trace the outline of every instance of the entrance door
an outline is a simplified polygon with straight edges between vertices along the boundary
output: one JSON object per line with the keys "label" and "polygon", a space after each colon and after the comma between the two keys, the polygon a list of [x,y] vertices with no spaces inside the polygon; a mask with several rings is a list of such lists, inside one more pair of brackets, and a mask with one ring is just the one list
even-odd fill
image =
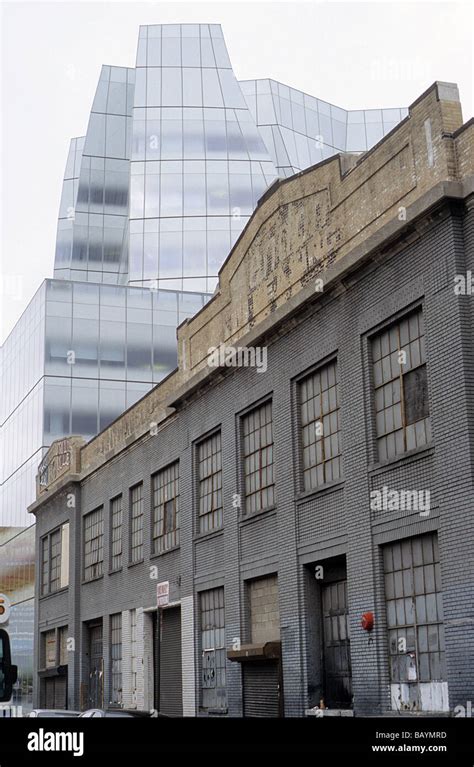
{"label": "entrance door", "polygon": [[89,678],[88,708],[103,708],[103,628],[101,623],[89,626],[89,655],[90,659]]}
{"label": "entrance door", "polygon": [[345,579],[330,583],[322,586],[323,635],[324,645],[324,669],[325,691],[324,697],[326,706],[333,708],[347,708],[351,706],[352,692],[350,646],[347,597],[347,583]]}

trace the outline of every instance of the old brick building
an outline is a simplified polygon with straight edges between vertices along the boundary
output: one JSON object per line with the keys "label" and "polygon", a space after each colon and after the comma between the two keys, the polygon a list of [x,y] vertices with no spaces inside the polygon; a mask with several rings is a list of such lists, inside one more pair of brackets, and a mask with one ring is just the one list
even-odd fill
{"label": "old brick building", "polygon": [[[434,712],[449,711],[473,698],[474,688],[473,439],[473,306],[469,292],[454,288],[473,268],[473,121],[463,125],[456,86],[437,82],[410,107],[408,118],[363,156],[340,155],[274,185],[264,196],[220,272],[219,289],[208,305],[178,329],[179,368],[88,444],[74,438],[52,446],[39,474],[37,501],[29,509],[36,517],[38,587],[35,664],[38,705],[153,707],[183,715],[300,715],[323,700],[327,710],[363,715],[401,709]],[[209,349],[219,346],[265,350],[260,367],[242,353],[237,366],[210,366]]]}

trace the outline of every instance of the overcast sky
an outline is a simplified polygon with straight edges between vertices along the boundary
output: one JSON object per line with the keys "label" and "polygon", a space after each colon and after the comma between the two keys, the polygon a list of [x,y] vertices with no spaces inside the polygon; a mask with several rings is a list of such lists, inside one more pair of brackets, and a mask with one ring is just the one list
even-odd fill
{"label": "overcast sky", "polygon": [[1,127],[2,193],[0,203],[1,260],[0,301],[0,344],[8,333],[45,277],[52,276],[58,207],[69,139],[84,134],[101,64],[134,66],[139,25],[187,22],[221,23],[235,74],[240,79],[271,77],[347,109],[407,106],[435,80],[452,81],[459,85],[465,120],[472,116],[473,67],[472,56],[473,2],[451,2],[438,3],[420,0],[409,2],[298,2],[178,2],[84,2],[1,2]]}

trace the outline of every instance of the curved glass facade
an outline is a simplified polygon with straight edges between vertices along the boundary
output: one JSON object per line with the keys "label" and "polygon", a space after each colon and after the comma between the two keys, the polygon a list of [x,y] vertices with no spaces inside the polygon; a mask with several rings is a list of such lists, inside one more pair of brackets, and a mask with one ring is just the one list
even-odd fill
{"label": "curved glass facade", "polygon": [[158,286],[181,290],[213,291],[219,269],[267,186],[276,176],[275,168],[233,73],[220,25],[167,25],[141,27],[137,55],[131,170],[129,284],[157,281]]}
{"label": "curved glass facade", "polygon": [[85,139],[74,139],[69,153],[59,219],[55,276],[67,279],[139,285],[186,291],[212,292],[216,287],[218,271],[266,188],[278,176],[287,177],[341,151],[362,152],[374,145],[406,115],[406,109],[348,111],[270,79],[236,81],[220,25],[185,24],[140,26],[135,69],[103,66]]}
{"label": "curved glass facade", "polygon": [[348,111],[271,79],[260,79],[239,82],[248,106],[280,176],[286,177],[317,163],[338,152],[365,152],[376,143],[407,115],[407,109],[379,109]]}
{"label": "curved glass facade", "polygon": [[72,140],[69,152],[63,186],[59,215],[54,276],[58,278],[117,284],[124,280],[125,267],[121,260],[125,257],[124,238],[128,220],[129,169],[131,126],[135,73],[133,68],[103,66],[101,72],[85,137]]}

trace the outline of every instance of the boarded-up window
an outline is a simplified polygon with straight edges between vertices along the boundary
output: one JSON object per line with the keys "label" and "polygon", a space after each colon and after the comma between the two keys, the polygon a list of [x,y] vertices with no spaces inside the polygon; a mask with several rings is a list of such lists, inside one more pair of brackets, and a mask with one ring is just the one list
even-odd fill
{"label": "boarded-up window", "polygon": [[56,631],[52,630],[44,633],[43,635],[44,651],[43,649],[44,667],[47,668],[51,668],[57,666],[57,654]]}

